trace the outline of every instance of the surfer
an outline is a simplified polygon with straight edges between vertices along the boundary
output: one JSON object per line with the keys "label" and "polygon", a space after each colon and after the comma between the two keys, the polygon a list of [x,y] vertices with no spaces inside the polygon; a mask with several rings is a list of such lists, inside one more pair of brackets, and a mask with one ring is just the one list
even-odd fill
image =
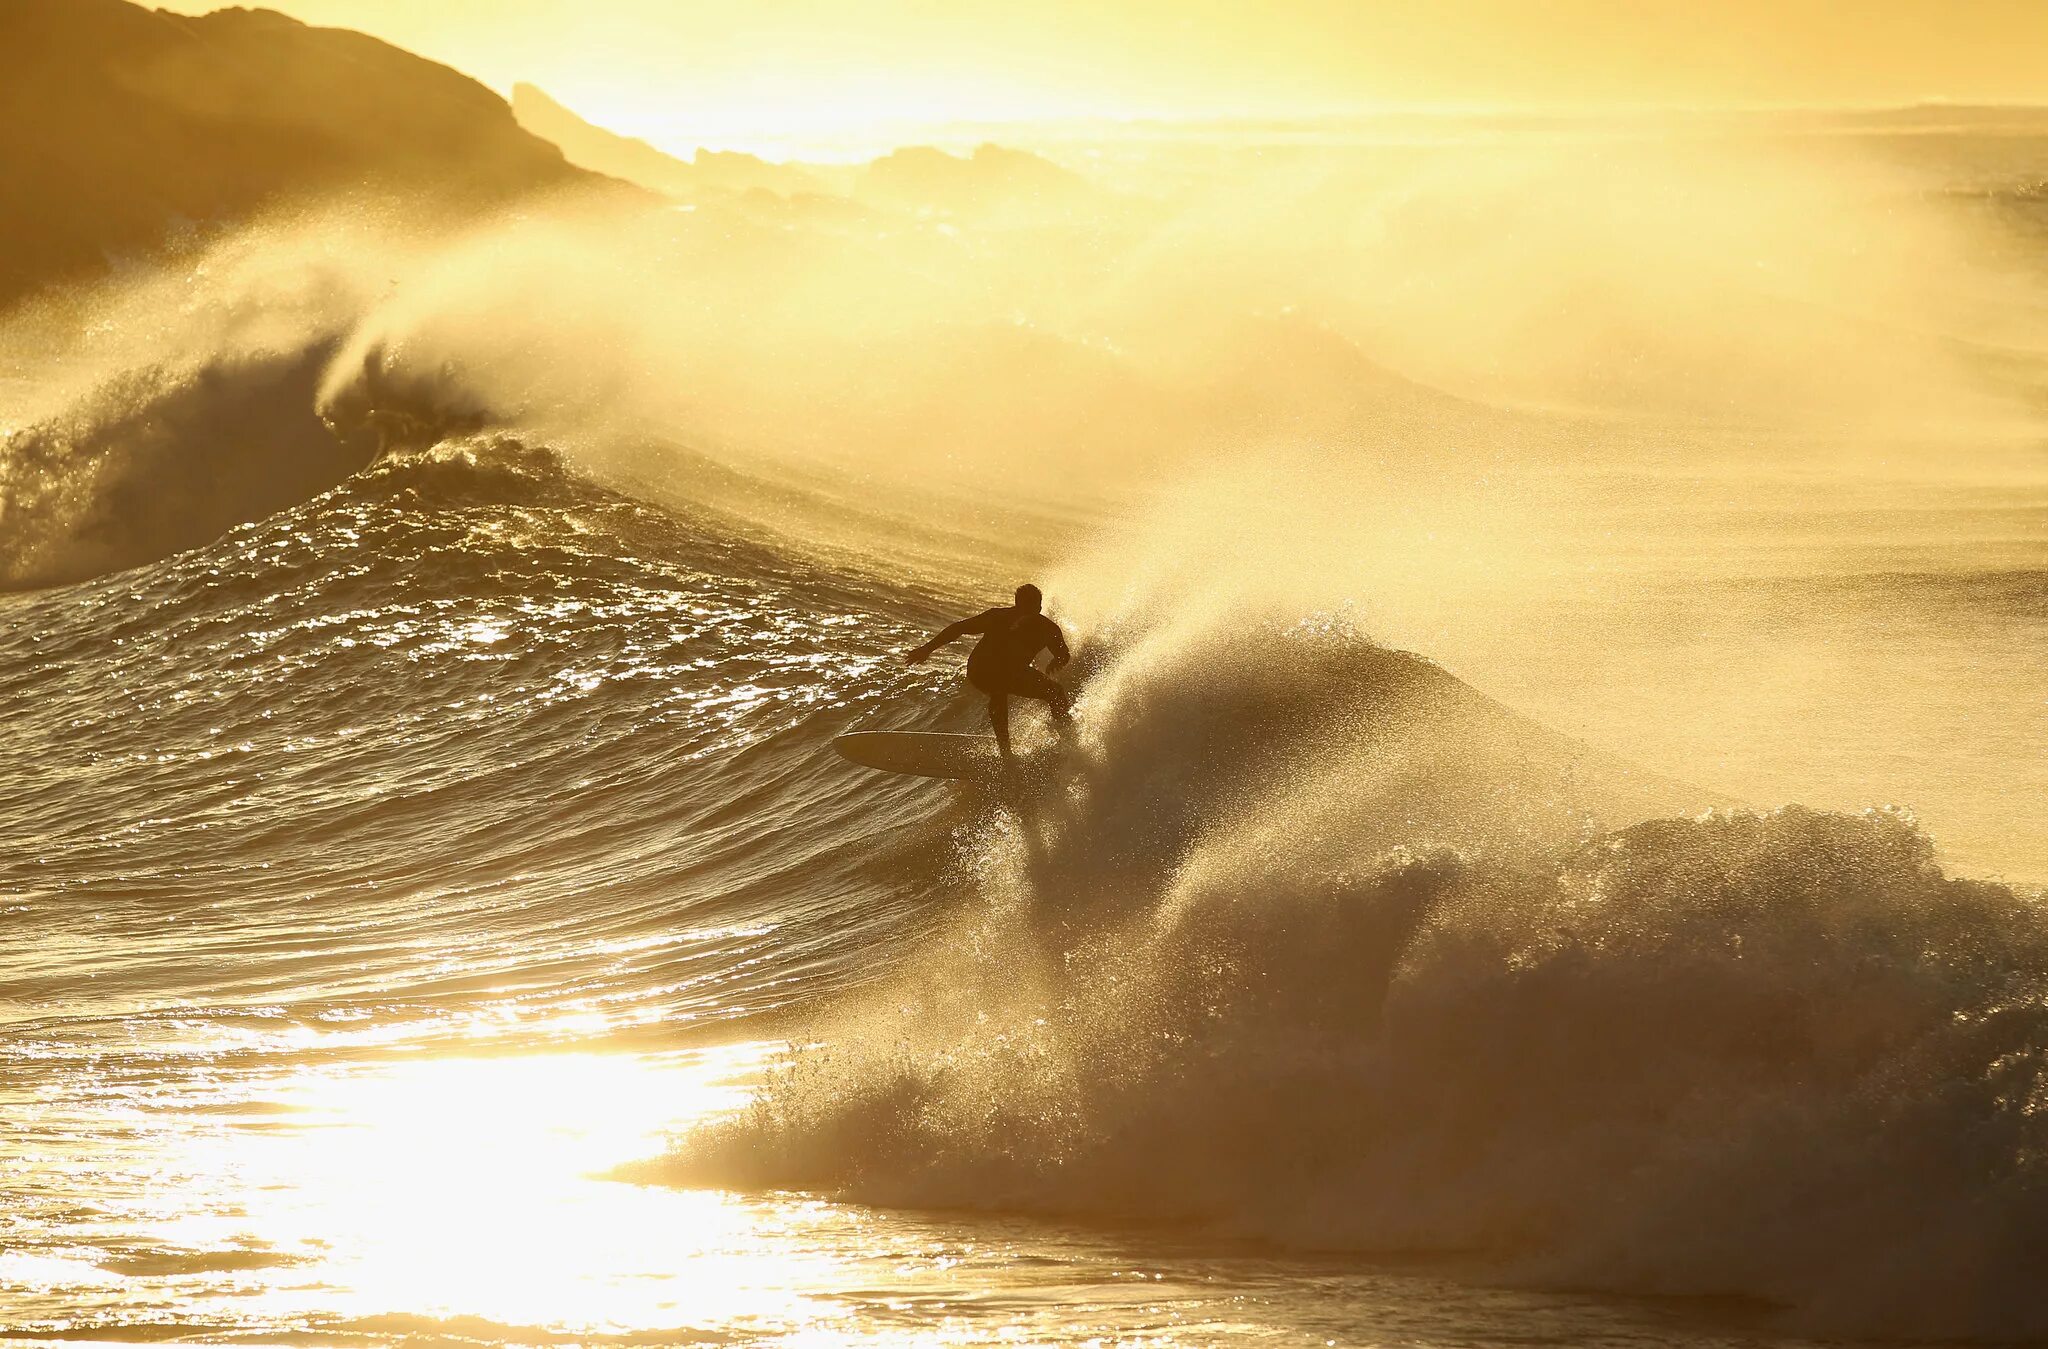
{"label": "surfer", "polygon": [[[1047,702],[1055,722],[1067,723],[1072,695],[1048,676],[1068,663],[1070,656],[1061,628],[1042,613],[1043,594],[1037,586],[1027,583],[1016,588],[1013,606],[994,608],[946,627],[931,640],[905,654],[907,664],[920,665],[940,647],[964,635],[975,634],[981,637],[969,655],[966,670],[969,683],[987,696],[990,719],[1002,755],[1011,754],[1008,726],[1008,698],[1015,695]],[[1040,651],[1051,651],[1048,673],[1039,671],[1034,663]]]}

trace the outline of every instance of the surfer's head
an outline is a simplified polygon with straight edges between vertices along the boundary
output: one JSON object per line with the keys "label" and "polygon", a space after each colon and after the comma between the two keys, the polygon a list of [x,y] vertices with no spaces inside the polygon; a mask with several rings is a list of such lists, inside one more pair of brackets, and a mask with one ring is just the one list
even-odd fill
{"label": "surfer's head", "polygon": [[1042,593],[1036,585],[1025,583],[1016,589],[1014,598],[1017,609],[1035,613],[1041,611],[1043,599]]}

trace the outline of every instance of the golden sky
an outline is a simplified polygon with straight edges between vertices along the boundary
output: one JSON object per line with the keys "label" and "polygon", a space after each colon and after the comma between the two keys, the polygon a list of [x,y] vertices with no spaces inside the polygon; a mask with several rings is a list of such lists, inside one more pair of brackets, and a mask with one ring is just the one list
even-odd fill
{"label": "golden sky", "polygon": [[[1284,114],[1420,106],[1577,108],[1619,106],[1893,103],[1932,99],[2048,102],[2048,0],[1037,0],[272,0],[267,5],[313,23],[357,28],[462,69],[502,91],[524,79],[595,120],[673,148],[940,123],[1096,116]],[[159,0],[163,7],[192,13],[218,7],[216,0]]]}

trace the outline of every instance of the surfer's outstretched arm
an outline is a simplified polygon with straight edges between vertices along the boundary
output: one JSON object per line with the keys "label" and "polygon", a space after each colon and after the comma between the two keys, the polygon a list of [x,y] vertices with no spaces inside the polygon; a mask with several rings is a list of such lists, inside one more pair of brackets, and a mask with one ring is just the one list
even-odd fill
{"label": "surfer's outstretched arm", "polygon": [[948,625],[926,643],[909,651],[904,658],[907,664],[918,665],[930,657],[939,648],[974,630],[974,626],[981,615]]}
{"label": "surfer's outstretched arm", "polygon": [[965,621],[947,626],[927,642],[907,652],[904,658],[907,664],[914,665],[920,664],[934,654],[938,648],[965,634]]}

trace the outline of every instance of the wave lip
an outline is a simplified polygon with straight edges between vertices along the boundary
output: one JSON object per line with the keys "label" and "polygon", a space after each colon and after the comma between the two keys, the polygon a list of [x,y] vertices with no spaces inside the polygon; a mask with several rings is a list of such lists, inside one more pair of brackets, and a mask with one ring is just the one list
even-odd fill
{"label": "wave lip", "polygon": [[314,411],[314,394],[331,350],[331,342],[315,340],[299,350],[217,357],[190,368],[150,367],[111,380],[71,413],[15,433],[0,448],[0,512],[9,526],[0,536],[0,589],[41,588],[126,569],[211,541],[231,528],[301,503],[360,469],[370,456],[360,443],[337,437]]}

